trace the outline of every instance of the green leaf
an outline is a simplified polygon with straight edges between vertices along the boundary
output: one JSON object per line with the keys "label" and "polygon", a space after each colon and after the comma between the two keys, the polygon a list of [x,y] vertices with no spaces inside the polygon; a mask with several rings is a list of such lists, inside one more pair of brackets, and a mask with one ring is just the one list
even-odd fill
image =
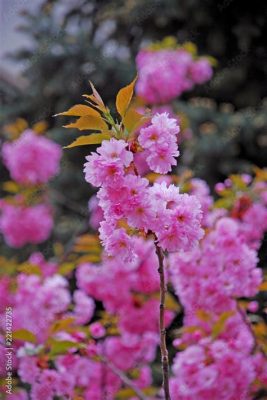
{"label": "green leaf", "polygon": [[37,339],[35,335],[31,332],[25,329],[21,329],[14,331],[12,335],[13,339],[28,342],[36,343]]}
{"label": "green leaf", "polygon": [[79,347],[79,344],[72,341],[64,340],[60,341],[53,339],[52,338],[49,342],[50,348],[50,353],[49,351],[50,356],[53,356],[61,354],[65,354],[70,348]]}
{"label": "green leaf", "polygon": [[214,206],[216,208],[221,208],[230,209],[232,207],[233,203],[233,199],[231,198],[222,198],[215,201]]}
{"label": "green leaf", "polygon": [[65,148],[70,148],[74,147],[87,145],[98,144],[102,143],[103,140],[108,140],[110,139],[110,135],[108,134],[104,134],[101,133],[97,134],[93,134],[85,136],[81,136],[79,137],[73,142],[69,145],[64,147]]}
{"label": "green leaf", "polygon": [[32,264],[28,262],[27,262],[20,264],[18,268],[18,271],[28,275],[37,275],[41,276],[42,275],[40,267],[38,265]]}
{"label": "green leaf", "polygon": [[246,184],[243,180],[240,175],[230,175],[230,178],[234,185],[235,185],[236,189],[238,189],[244,191],[247,189],[247,185]]}
{"label": "green leaf", "polygon": [[64,276],[69,274],[70,273],[76,268],[76,264],[74,263],[73,263],[67,262],[69,263],[64,263],[60,265],[58,269],[58,273],[61,275],[65,275]]}

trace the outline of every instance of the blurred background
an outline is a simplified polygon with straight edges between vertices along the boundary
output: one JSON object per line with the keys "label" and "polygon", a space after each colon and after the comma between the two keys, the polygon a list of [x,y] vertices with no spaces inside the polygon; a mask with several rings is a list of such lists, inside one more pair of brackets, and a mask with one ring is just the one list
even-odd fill
{"label": "blurred background", "polygon": [[[77,136],[77,132],[63,129],[62,124],[66,122],[61,118],[53,118],[54,115],[81,101],[81,95],[90,92],[88,80],[91,80],[111,108],[117,91],[132,80],[136,73],[135,58],[140,48],[168,36],[174,36],[179,43],[192,42],[197,46],[200,55],[210,55],[218,61],[212,81],[181,96],[175,105],[192,131],[190,139],[183,141],[179,168],[191,168],[197,177],[203,178],[212,186],[230,173],[241,172],[250,172],[255,165],[262,167],[266,165],[267,151],[267,70],[267,51],[265,47],[267,7],[266,3],[258,0],[249,3],[232,0],[153,0],[37,0],[30,2],[23,0],[1,0],[1,53],[0,86],[1,108],[0,115],[1,135],[7,135],[11,124],[17,123],[18,118],[25,119],[30,127],[40,122],[47,124],[47,136],[64,146],[68,144]],[[87,205],[92,190],[84,181],[82,167],[89,148],[65,149],[60,174],[52,183],[52,199],[57,207],[55,230],[51,242],[56,238],[65,242],[82,230],[88,216]],[[1,167],[1,180],[8,180],[8,171]],[[30,248],[15,251],[24,256],[31,252]],[[49,256],[50,248],[47,244],[39,246]]]}

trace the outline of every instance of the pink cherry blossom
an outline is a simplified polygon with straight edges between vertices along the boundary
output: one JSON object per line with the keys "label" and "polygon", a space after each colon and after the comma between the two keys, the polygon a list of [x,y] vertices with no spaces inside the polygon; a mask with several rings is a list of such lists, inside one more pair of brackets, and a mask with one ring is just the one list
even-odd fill
{"label": "pink cherry blossom", "polygon": [[45,204],[40,204],[29,207],[12,205],[12,204],[3,203],[0,207],[1,212],[0,219],[0,230],[9,246],[18,248],[30,243],[36,244],[47,240],[53,227],[53,220],[51,207]]}
{"label": "pink cherry blossom", "polygon": [[147,163],[151,170],[160,173],[166,173],[170,171],[172,166],[177,164],[175,158],[179,156],[179,153],[177,143],[177,137],[176,137],[180,130],[176,119],[169,117],[167,113],[157,113],[152,117],[151,124],[147,127],[141,129],[138,137],[138,141],[145,150],[146,159]]}
{"label": "pink cherry blossom", "polygon": [[198,60],[197,60],[192,63],[189,70],[190,76],[195,84],[202,84],[210,80],[213,74],[212,68],[208,60],[203,58]]}
{"label": "pink cherry blossom", "polygon": [[212,77],[212,69],[208,60],[204,58],[195,61],[190,53],[183,49],[178,49],[174,50],[170,49],[153,50],[143,49],[138,54],[136,60],[139,79],[138,79],[136,87],[137,94],[150,104],[158,104],[167,103],[179,96],[184,92],[193,88],[194,84],[204,83]]}
{"label": "pink cherry blossom", "polygon": [[16,140],[10,143],[4,143],[2,150],[2,154],[4,162],[10,173],[12,178],[17,182],[23,184],[33,184],[33,185],[45,183],[57,174],[59,170],[59,164],[62,153],[61,147],[57,144],[45,137],[39,136],[32,131],[28,129]]}

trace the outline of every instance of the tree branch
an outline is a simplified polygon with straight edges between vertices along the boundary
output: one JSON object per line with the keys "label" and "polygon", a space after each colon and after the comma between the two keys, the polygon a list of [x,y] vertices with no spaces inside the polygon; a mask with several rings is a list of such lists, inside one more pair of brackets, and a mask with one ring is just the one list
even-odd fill
{"label": "tree branch", "polygon": [[155,240],[156,253],[159,261],[159,266],[158,270],[160,277],[160,314],[159,318],[160,338],[161,360],[162,365],[163,377],[163,387],[165,396],[165,400],[171,400],[169,389],[169,365],[168,352],[166,344],[166,333],[164,317],[165,315],[165,302],[166,288],[164,268],[164,256],[161,249]]}
{"label": "tree branch", "polygon": [[140,389],[136,386],[132,380],[128,378],[125,374],[112,363],[108,360],[105,357],[101,356],[101,360],[114,374],[118,376],[125,385],[131,389],[132,389],[136,396],[141,400],[148,400],[148,399]]}

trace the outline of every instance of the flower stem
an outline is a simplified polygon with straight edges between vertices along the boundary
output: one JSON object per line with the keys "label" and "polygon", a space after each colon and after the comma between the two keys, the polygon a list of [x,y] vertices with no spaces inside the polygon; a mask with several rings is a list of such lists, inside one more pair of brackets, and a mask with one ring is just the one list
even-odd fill
{"label": "flower stem", "polygon": [[171,400],[169,389],[169,365],[168,352],[166,344],[166,333],[164,317],[165,315],[165,297],[167,289],[166,288],[164,266],[164,256],[162,250],[155,241],[156,250],[157,258],[158,256],[159,266],[158,270],[160,278],[160,312],[159,319],[160,339],[161,361],[162,365],[163,377],[163,387],[165,396],[165,400]]}

